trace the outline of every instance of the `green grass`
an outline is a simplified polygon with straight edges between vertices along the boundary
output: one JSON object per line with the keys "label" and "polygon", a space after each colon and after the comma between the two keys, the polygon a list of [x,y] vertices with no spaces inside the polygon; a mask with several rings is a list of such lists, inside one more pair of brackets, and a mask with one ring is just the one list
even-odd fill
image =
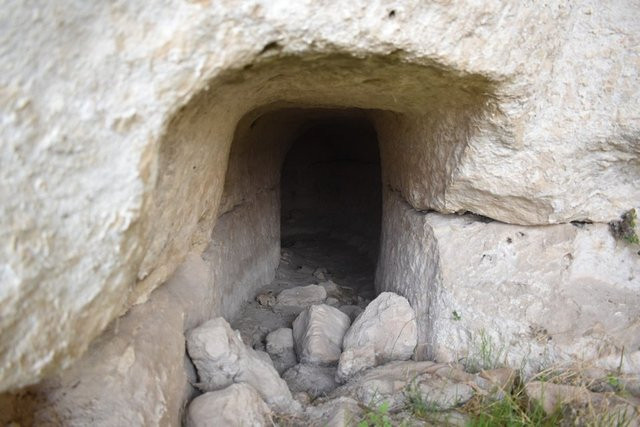
{"label": "green grass", "polygon": [[477,407],[470,410],[471,419],[468,425],[470,427],[493,427],[497,426],[514,427],[548,427],[560,425],[563,418],[563,413],[559,410],[547,415],[544,410],[538,405],[528,404],[522,395],[522,391],[517,393],[506,395],[503,399],[494,401],[486,400],[477,403]]}
{"label": "green grass", "polygon": [[369,407],[365,408],[365,413],[362,419],[358,422],[357,427],[392,427],[391,420],[389,416],[389,406],[388,402],[382,402],[378,407],[374,408]]}
{"label": "green grass", "polygon": [[475,373],[482,371],[480,370],[494,369],[502,366],[502,360],[505,355],[505,348],[497,345],[493,340],[490,335],[487,334],[485,330],[480,330],[477,336],[475,336],[471,344],[471,348],[465,360],[464,364],[466,372]]}

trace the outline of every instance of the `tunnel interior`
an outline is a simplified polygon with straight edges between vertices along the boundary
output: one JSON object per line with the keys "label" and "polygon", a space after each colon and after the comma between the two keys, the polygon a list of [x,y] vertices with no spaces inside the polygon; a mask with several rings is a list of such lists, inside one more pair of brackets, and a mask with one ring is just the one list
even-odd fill
{"label": "tunnel interior", "polygon": [[312,267],[328,269],[335,280],[370,298],[374,292],[375,264],[378,252],[382,209],[381,174],[379,148],[375,129],[365,117],[329,117],[304,122],[293,141],[283,163],[280,180],[281,202],[280,225],[281,247],[300,257]]}

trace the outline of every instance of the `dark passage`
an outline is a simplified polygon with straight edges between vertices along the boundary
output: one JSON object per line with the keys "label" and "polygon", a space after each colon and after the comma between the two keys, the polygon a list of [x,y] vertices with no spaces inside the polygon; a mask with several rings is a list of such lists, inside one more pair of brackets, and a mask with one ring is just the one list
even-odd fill
{"label": "dark passage", "polygon": [[290,247],[298,241],[312,237],[330,238],[346,244],[375,262],[379,240],[381,216],[381,179],[379,150],[375,131],[367,120],[350,118],[318,121],[308,124],[293,144],[284,162],[281,178],[281,225],[282,247]]}
{"label": "dark passage", "polygon": [[289,328],[298,313],[279,310],[275,297],[284,289],[317,284],[328,287],[326,303],[338,308],[351,307],[344,312],[356,313],[353,308],[364,309],[369,301],[375,297],[374,278],[381,222],[381,176],[378,144],[375,130],[368,121],[351,117],[345,118],[312,120],[302,128],[293,142],[284,162],[281,175],[281,258],[274,281],[261,289],[257,298],[246,303],[232,324],[255,349],[265,349],[265,334],[277,328]]}

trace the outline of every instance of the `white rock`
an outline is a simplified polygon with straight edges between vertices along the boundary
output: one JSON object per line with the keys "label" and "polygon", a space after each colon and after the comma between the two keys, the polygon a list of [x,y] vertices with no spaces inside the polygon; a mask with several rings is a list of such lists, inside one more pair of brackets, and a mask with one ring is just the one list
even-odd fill
{"label": "white rock", "polygon": [[322,286],[316,285],[309,285],[286,289],[280,292],[277,297],[276,310],[301,311],[306,307],[324,302],[327,296],[326,290]]}
{"label": "white rock", "polygon": [[383,363],[394,360],[406,360],[412,357],[417,341],[417,327],[415,313],[405,298],[394,293],[384,292],[371,302],[360,316],[354,322],[344,337],[343,346],[344,350],[359,349],[370,345],[374,347],[377,363]]}
{"label": "white rock", "polygon": [[198,387],[204,391],[212,391],[224,388],[234,383],[246,383],[254,387],[271,407],[281,411],[290,411],[295,408],[291,394],[286,384],[279,376],[273,365],[267,362],[252,349],[246,346],[223,318],[215,318],[192,330],[187,335],[187,349],[192,360],[197,369],[200,381]]}
{"label": "white rock", "polygon": [[342,350],[342,344],[343,338],[350,324],[349,317],[337,309],[327,305],[314,305],[303,311],[295,320],[293,324],[293,332],[296,354],[300,363],[323,364],[331,364],[338,361]]}
{"label": "white rock", "polygon": [[346,382],[350,377],[359,372],[376,365],[376,358],[373,343],[362,347],[344,350],[340,357],[336,374],[336,380],[341,383]]}
{"label": "white rock", "polygon": [[299,364],[287,370],[283,375],[283,378],[287,383],[290,389],[293,393],[304,392],[314,399],[318,397],[329,393],[335,389],[338,385],[335,379],[336,368],[331,366],[324,366],[305,364]]}
{"label": "white rock", "polygon": [[264,426],[271,423],[270,410],[255,389],[247,384],[234,384],[221,390],[208,392],[195,398],[188,407],[186,417],[186,427],[246,426]]}
{"label": "white rock", "polygon": [[[456,216],[417,212],[389,193],[386,215],[388,235],[382,239],[381,258],[388,261],[377,264],[380,289],[396,291],[407,297],[418,315],[419,343],[417,353],[420,358],[453,361],[465,359],[481,368],[490,368],[506,361],[509,366],[519,368],[524,364],[525,372],[530,373],[549,363],[559,364],[581,360],[587,364],[629,373],[640,372],[640,323],[640,262],[635,247],[614,238],[606,224],[563,224],[551,226],[526,227],[482,220],[470,215]],[[491,360],[483,360],[482,347],[493,347]],[[603,340],[611,344],[603,347]]]}
{"label": "white rock", "polygon": [[281,374],[288,369],[297,364],[297,359],[294,348],[293,331],[291,328],[281,328],[269,333],[266,337],[266,350],[272,359],[277,371]]}

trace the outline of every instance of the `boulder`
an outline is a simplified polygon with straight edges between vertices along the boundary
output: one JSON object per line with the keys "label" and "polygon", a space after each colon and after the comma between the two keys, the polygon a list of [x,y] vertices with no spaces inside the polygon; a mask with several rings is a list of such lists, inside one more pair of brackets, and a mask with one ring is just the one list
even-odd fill
{"label": "boulder", "polygon": [[333,364],[339,360],[342,349],[343,338],[350,324],[349,317],[336,308],[326,305],[314,305],[303,311],[293,322],[293,334],[296,354],[299,362],[315,364]]}
{"label": "boulder", "polygon": [[417,341],[417,332],[416,315],[406,298],[390,292],[383,292],[367,306],[364,312],[356,319],[347,332],[343,341],[344,350],[358,349],[370,345],[374,347],[377,363],[383,363],[394,360],[406,360],[412,357]]}
{"label": "boulder", "polygon": [[215,318],[190,331],[187,335],[187,348],[190,356],[197,370],[200,381],[197,385],[202,391],[213,391],[221,389],[236,383],[246,383],[254,387],[266,402],[272,407],[280,411],[289,412],[297,408],[286,384],[279,376],[273,365],[267,362],[254,350],[246,346],[237,334],[223,318]]}
{"label": "boulder", "polygon": [[310,285],[286,289],[280,292],[278,295],[276,304],[274,308],[279,311],[295,312],[297,313],[312,305],[324,302],[327,296],[326,290],[322,286],[316,285]]}
{"label": "boulder", "polygon": [[234,384],[220,390],[208,392],[197,397],[190,403],[187,411],[185,423],[187,427],[246,426],[261,426],[268,425],[272,422],[269,408],[254,388],[247,384]]}
{"label": "boulder", "polygon": [[283,375],[283,378],[287,383],[292,393],[305,392],[313,399],[327,394],[334,390],[339,385],[335,380],[336,367],[305,364],[299,364],[287,370]]}
{"label": "boulder", "polygon": [[346,382],[350,377],[359,372],[376,365],[375,351],[373,345],[368,345],[362,347],[345,350],[342,353],[339,360],[336,375],[336,380],[341,383]]}
{"label": "boulder", "polygon": [[276,369],[280,374],[296,364],[297,360],[294,348],[293,331],[291,328],[280,328],[269,333],[266,337],[266,350],[271,358]]}

